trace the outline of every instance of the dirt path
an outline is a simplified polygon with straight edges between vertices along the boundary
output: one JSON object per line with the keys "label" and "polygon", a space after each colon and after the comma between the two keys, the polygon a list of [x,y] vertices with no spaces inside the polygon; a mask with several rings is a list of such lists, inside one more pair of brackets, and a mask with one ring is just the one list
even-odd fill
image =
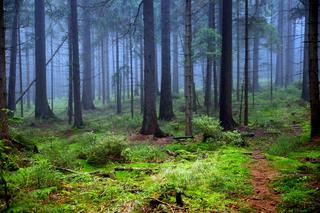
{"label": "dirt path", "polygon": [[272,180],[277,174],[277,171],[270,167],[266,158],[264,154],[261,151],[257,150],[252,153],[253,162],[250,165],[251,172],[252,178],[251,182],[252,182],[254,192],[252,196],[247,199],[247,203],[248,202],[252,208],[256,209],[256,212],[263,213],[271,213],[276,212],[276,205],[280,202],[280,198],[273,190],[269,188],[269,184]]}

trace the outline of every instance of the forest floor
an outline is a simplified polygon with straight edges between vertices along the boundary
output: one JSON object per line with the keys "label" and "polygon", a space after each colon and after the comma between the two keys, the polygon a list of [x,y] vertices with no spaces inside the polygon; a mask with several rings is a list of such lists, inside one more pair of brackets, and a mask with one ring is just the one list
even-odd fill
{"label": "forest floor", "polygon": [[[205,142],[202,141],[202,133],[195,124],[195,139],[175,140],[173,136],[183,136],[184,129],[183,114],[178,108],[183,105],[183,98],[175,99],[176,113],[177,118],[170,122],[160,122],[161,129],[173,137],[158,139],[137,134],[141,123],[141,116],[137,115],[132,119],[129,114],[116,115],[112,113],[114,106],[86,113],[84,119],[86,123],[85,128],[78,130],[69,127],[65,120],[47,121],[34,121],[31,117],[23,120],[15,119],[11,125],[11,134],[24,148],[11,151],[1,158],[6,159],[4,176],[8,185],[10,197],[10,207],[6,212],[316,212],[320,207],[320,146],[315,142],[309,144],[308,106],[296,101],[297,89],[293,88],[277,93],[278,104],[268,104],[265,92],[257,95],[258,110],[251,111],[249,128],[238,128],[244,136],[239,140],[239,133],[224,133],[218,129],[214,129],[219,137]],[[197,113],[194,118],[206,126],[212,125]],[[0,187],[0,209],[4,209],[3,193]],[[57,117],[63,117],[65,112],[61,110]],[[128,104],[124,110],[128,111]]]}

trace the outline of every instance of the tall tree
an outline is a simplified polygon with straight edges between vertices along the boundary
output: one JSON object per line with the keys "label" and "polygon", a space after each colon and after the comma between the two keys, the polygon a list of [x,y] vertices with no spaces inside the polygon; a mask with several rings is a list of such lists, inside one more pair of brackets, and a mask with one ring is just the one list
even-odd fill
{"label": "tall tree", "polygon": [[162,76],[161,83],[160,106],[159,115],[159,119],[168,121],[173,119],[174,117],[172,100],[171,81],[171,63],[170,32],[170,12],[171,0],[162,0],[161,3],[161,65],[162,73],[161,71]]}
{"label": "tall tree", "polygon": [[92,95],[93,95],[92,90],[92,58],[91,53],[92,55],[91,38],[91,18],[90,5],[89,1],[83,1],[85,0],[82,1],[83,5],[83,82],[82,101],[82,105],[84,110],[91,110],[95,109],[95,108]]}
{"label": "tall tree", "polygon": [[14,111],[16,108],[15,98],[16,94],[16,73],[17,51],[18,43],[17,45],[18,35],[18,22],[20,6],[20,2],[19,0],[15,0],[14,3],[14,16],[12,24],[11,33],[11,37],[10,58],[10,64],[9,83],[8,104],[8,109],[12,111]]}
{"label": "tall tree", "polygon": [[278,21],[278,26],[279,40],[280,40],[277,45],[278,45],[277,48],[276,67],[276,77],[275,82],[276,86],[278,86],[282,87],[284,83],[283,80],[283,67],[284,69],[283,62],[283,25],[284,14],[283,16],[284,10],[284,1],[279,1],[279,5],[278,6],[279,10]]}
{"label": "tall tree", "polygon": [[185,116],[186,122],[185,135],[188,136],[192,136],[193,134],[192,120],[193,114],[193,100],[194,96],[193,85],[193,77],[192,56],[192,1],[190,0],[185,0],[185,35],[184,46],[185,67],[185,72],[184,76],[185,82],[184,87],[185,85],[184,93],[185,91]]}
{"label": "tall tree", "polygon": [[310,90],[310,96],[311,118],[311,138],[320,137],[320,110],[319,87],[318,68],[319,70],[318,59],[318,19],[318,15],[319,0],[310,0],[309,11],[309,45],[310,43],[309,50],[309,68]]}
{"label": "tall tree", "polygon": [[220,118],[221,124],[225,130],[230,130],[234,128],[235,124],[232,113],[232,0],[224,0],[222,7],[222,21],[223,19],[222,28],[222,47],[221,66],[220,89]]}
{"label": "tall tree", "polygon": [[[253,46],[253,64],[252,87],[252,91],[254,92],[258,90],[259,90],[260,86],[259,85],[259,61],[260,49],[259,51],[260,45],[260,32],[256,32],[254,33]],[[256,19],[259,20],[260,18],[260,2],[261,1],[257,0],[255,2],[255,9]]]}
{"label": "tall tree", "polygon": [[247,126],[248,124],[248,99],[249,81],[249,25],[248,20],[248,0],[245,0],[245,58],[244,77],[244,125]]}
{"label": "tall tree", "polygon": [[287,57],[286,58],[286,67],[287,67],[286,71],[285,82],[285,86],[286,86],[290,85],[293,81],[294,60],[294,40],[295,40],[293,32],[293,21],[291,15],[292,4],[292,0],[289,0],[288,2],[287,25],[287,32],[288,30],[286,53]]}
{"label": "tall tree", "polygon": [[156,102],[155,79],[155,49],[154,26],[154,17],[153,0],[144,0],[143,8],[144,26],[144,108],[142,128],[141,127],[140,133],[144,135],[151,135],[160,136],[163,134],[159,127],[157,119],[156,110]]}
{"label": "tall tree", "polygon": [[305,18],[304,37],[304,45],[303,52],[304,50],[303,63],[303,75],[302,90],[301,99],[305,101],[309,101],[310,99],[309,80],[309,45],[310,45],[308,41],[309,39],[309,27],[310,27],[308,22],[309,20],[309,8],[308,4],[309,3],[305,4],[306,10]]}
{"label": "tall tree", "polygon": [[172,35],[173,33],[173,77],[172,81],[173,93],[176,95],[180,94],[179,93],[179,55],[178,38],[178,34],[177,29],[174,29]]}
{"label": "tall tree", "polygon": [[72,69],[73,79],[74,111],[74,125],[76,128],[80,128],[83,126],[82,111],[81,105],[80,84],[80,75],[79,54],[79,46],[78,25],[78,19],[77,4],[77,0],[70,0],[71,20],[71,32],[72,38],[71,36],[72,50]]}
{"label": "tall tree", "polygon": [[[212,83],[213,77],[212,79],[213,56],[211,53],[213,50],[213,44],[208,38],[207,47],[207,61],[206,66],[207,64],[206,70],[206,74],[205,93],[205,103],[206,111],[207,115],[210,115],[212,111]],[[212,0],[210,0],[209,4],[208,15],[208,28],[213,30],[214,28],[215,10],[214,12],[215,7],[214,6],[215,2]]]}
{"label": "tall tree", "polygon": [[0,0],[0,140],[3,139],[9,139],[8,122],[6,108],[8,107],[7,104],[6,80],[6,76],[5,45],[5,40],[4,9],[4,5],[3,0]]}
{"label": "tall tree", "polygon": [[36,85],[35,108],[35,119],[44,119],[53,118],[54,115],[49,106],[47,98],[46,72],[46,51],[45,28],[45,13],[44,0],[35,0],[35,40],[35,59],[36,81]]}

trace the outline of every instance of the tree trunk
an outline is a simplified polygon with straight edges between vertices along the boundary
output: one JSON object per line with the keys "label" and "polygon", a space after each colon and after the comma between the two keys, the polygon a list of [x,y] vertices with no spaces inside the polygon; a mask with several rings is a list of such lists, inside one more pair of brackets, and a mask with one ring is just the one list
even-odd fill
{"label": "tree trunk", "polygon": [[159,115],[159,119],[169,121],[174,118],[172,99],[171,82],[171,60],[170,53],[171,55],[170,38],[170,10],[171,0],[162,0],[161,3],[161,60],[161,66],[162,72],[161,87],[160,106]]}
{"label": "tree trunk", "polygon": [[[212,109],[212,76],[213,56],[212,54],[208,54],[207,57],[206,77],[205,90],[205,103],[206,111],[207,115],[211,115]],[[210,0],[209,4],[208,19],[208,28],[213,30],[214,28],[214,23],[215,9],[214,4],[216,3],[212,0]],[[207,48],[208,48],[207,52],[211,52],[210,53],[214,51],[212,41],[208,41]]]}
{"label": "tree trunk", "polygon": [[185,116],[186,122],[185,135],[188,136],[192,136],[193,134],[192,120],[193,114],[193,81],[192,55],[192,1],[190,0],[185,0],[185,47],[184,45],[185,53],[185,85],[184,83],[185,89],[184,88],[185,98]]}
{"label": "tree trunk", "polygon": [[284,70],[283,61],[283,21],[284,17],[283,13],[284,5],[284,1],[279,1],[279,6],[278,25],[278,31],[280,39],[280,40],[278,43],[277,51],[276,66],[276,74],[275,85],[281,87],[283,87],[283,68]]}
{"label": "tree trunk", "polygon": [[305,24],[304,43],[304,47],[303,66],[303,73],[302,92],[301,99],[305,101],[310,101],[309,79],[309,27],[310,27],[308,22],[309,20],[309,9],[306,3],[306,9]]}
{"label": "tree trunk", "polygon": [[92,55],[91,38],[91,15],[88,1],[82,1],[83,4],[85,8],[83,10],[83,76],[82,105],[84,110],[94,110],[95,108],[92,95],[93,95],[92,90],[92,63],[91,59],[92,59],[91,53]]}
{"label": "tree trunk", "polygon": [[[260,50],[259,52],[260,44],[260,34],[259,32],[255,32],[254,34],[253,55],[253,70],[252,87],[253,96],[254,94],[254,92],[259,90],[260,87],[259,82],[259,62]],[[259,0],[256,0],[255,5],[256,9],[255,7],[256,18],[259,19],[260,17],[260,5]],[[254,98],[254,96],[252,97]]]}
{"label": "tree trunk", "polygon": [[287,48],[287,59],[286,57],[287,66],[285,82],[285,85],[286,87],[290,85],[293,81],[293,77],[294,61],[294,40],[295,38],[293,36],[293,22],[290,16],[291,16],[291,14],[290,12],[292,8],[292,0],[289,0],[288,3],[288,18],[287,16],[288,21],[287,26],[288,26],[287,31],[288,29]]}
{"label": "tree trunk", "polygon": [[248,99],[249,81],[249,28],[248,17],[248,0],[245,0],[245,58],[244,77],[244,125],[247,126],[248,124]]}
{"label": "tree trunk", "polygon": [[144,48],[143,46],[144,44],[142,36],[141,35],[140,44],[140,104],[141,114],[143,114],[144,110]]}
{"label": "tree trunk", "polygon": [[72,75],[73,67],[73,59],[72,55],[73,53],[72,48],[72,44],[71,37],[72,39],[71,21],[71,15],[69,15],[68,20],[68,44],[69,68],[68,72],[69,76],[68,82],[69,80],[68,91],[68,122],[70,126],[72,124],[73,114],[73,73]]}
{"label": "tree trunk", "polygon": [[[21,35],[20,24],[20,20],[18,22],[18,38],[19,50],[18,48],[19,52],[19,82],[20,86],[19,90],[20,89],[19,93],[20,93],[19,95],[21,96],[23,92],[23,86],[22,69],[22,63],[21,46]],[[24,100],[25,99],[21,98],[20,105],[20,116],[23,117],[24,115]],[[19,18],[20,19],[20,15]]]}
{"label": "tree trunk", "polygon": [[174,29],[173,32],[173,83],[172,81],[173,92],[175,95],[179,95],[179,59],[178,34],[177,29]]}
{"label": "tree trunk", "polygon": [[44,0],[35,0],[35,36],[36,34],[35,41],[35,59],[36,81],[36,85],[35,108],[35,119],[44,119],[53,118],[54,115],[49,106],[47,98],[46,72],[46,52],[45,29],[45,13]]}
{"label": "tree trunk", "polygon": [[103,37],[101,40],[101,88],[102,100],[102,104],[105,105],[106,103],[106,66],[105,59],[106,59],[105,52],[106,54],[105,47],[105,40]]}
{"label": "tree trunk", "polygon": [[8,122],[7,113],[5,109],[7,108],[7,102],[6,81],[6,72],[5,41],[5,36],[4,9],[4,5],[3,0],[0,0],[0,140],[7,139],[9,139],[9,133]]}
{"label": "tree trunk", "polygon": [[106,92],[106,102],[109,103],[110,103],[110,77],[109,60],[109,33],[107,30],[106,35],[105,49],[106,65],[105,63],[106,68],[105,73],[106,71],[106,86],[105,84]]}
{"label": "tree trunk", "polygon": [[9,82],[9,86],[8,91],[9,89],[8,96],[8,109],[12,111],[15,111],[16,107],[15,101],[16,89],[16,74],[17,48],[18,30],[17,32],[18,26],[18,21],[20,6],[19,0],[15,0],[14,7],[15,11],[12,25],[11,36],[10,58],[10,65]]}
{"label": "tree trunk", "polygon": [[233,119],[232,110],[232,0],[223,0],[223,11],[222,16],[223,16],[222,39],[222,47],[221,66],[220,101],[220,118],[221,124],[225,130],[230,130],[235,127],[235,123]]}
{"label": "tree trunk", "polygon": [[153,135],[160,136],[163,134],[158,125],[157,117],[156,112],[156,104],[155,77],[156,73],[155,68],[155,52],[154,21],[153,0],[144,0],[143,8],[144,26],[144,101],[144,108],[142,128],[141,127],[140,133],[144,135]]}
{"label": "tree trunk", "polygon": [[130,32],[129,43],[130,62],[130,91],[131,89],[130,93],[131,97],[130,97],[131,99],[130,104],[131,112],[131,116],[133,119],[134,115],[134,84],[133,67],[133,55],[132,38],[132,32]]}
{"label": "tree trunk", "polygon": [[80,84],[80,76],[79,55],[79,47],[78,26],[78,21],[77,4],[77,0],[71,0],[71,20],[72,40],[71,38],[72,43],[72,47],[73,67],[72,65],[73,71],[73,82],[74,104],[74,125],[76,128],[80,128],[83,126],[82,113],[81,105]]}
{"label": "tree trunk", "polygon": [[318,62],[318,40],[317,42],[318,36],[318,10],[319,4],[318,0],[310,0],[309,13],[309,40],[310,44],[309,49],[309,68],[310,90],[310,97],[311,119],[311,138],[320,137],[320,109],[319,88],[318,67],[319,69]]}
{"label": "tree trunk", "polygon": [[120,114],[122,112],[121,101],[121,77],[119,63],[119,42],[118,31],[116,34],[116,90],[117,110],[117,114]]}
{"label": "tree trunk", "polygon": [[237,0],[237,79],[236,86],[237,84],[236,93],[237,100],[239,103],[240,99],[240,23],[240,0]]}
{"label": "tree trunk", "polygon": [[[29,85],[30,83],[30,57],[29,53],[30,55],[29,47],[27,47],[25,48],[25,52],[26,68],[26,84]],[[30,90],[28,90],[26,95],[27,105],[27,109],[30,109],[31,105],[31,97]],[[25,38],[27,38],[27,33],[25,33]]]}

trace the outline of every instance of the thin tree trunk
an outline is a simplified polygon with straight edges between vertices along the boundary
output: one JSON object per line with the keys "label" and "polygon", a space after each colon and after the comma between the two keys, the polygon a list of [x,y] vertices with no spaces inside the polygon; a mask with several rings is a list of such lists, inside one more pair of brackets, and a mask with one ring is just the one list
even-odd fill
{"label": "thin tree trunk", "polygon": [[9,85],[8,92],[9,90],[8,97],[8,109],[12,111],[12,114],[14,110],[15,112],[16,106],[15,102],[16,88],[16,76],[17,48],[17,43],[18,31],[17,33],[18,25],[18,21],[20,6],[19,0],[15,0],[14,7],[15,12],[13,20],[11,33],[12,33],[11,37],[10,58],[10,66],[9,81]]}
{"label": "thin tree trunk", "polygon": [[[23,86],[22,69],[22,63],[21,46],[21,34],[20,25],[20,21],[19,19],[18,26],[19,26],[18,29],[18,36],[19,50],[18,48],[19,52],[19,80],[20,86],[19,84],[20,88],[20,96],[22,95],[23,91]],[[20,116],[23,117],[24,117],[24,102],[23,97],[20,102]],[[20,20],[20,15],[19,18]]]}
{"label": "thin tree trunk", "polygon": [[280,40],[278,43],[277,51],[276,68],[276,74],[275,85],[281,87],[283,86],[283,67],[284,69],[283,62],[283,21],[284,17],[283,13],[284,5],[284,1],[279,1],[279,6],[278,25],[278,31],[280,39]]}
{"label": "thin tree trunk", "polygon": [[290,12],[292,8],[292,0],[289,0],[288,3],[288,18],[287,16],[288,21],[287,26],[288,26],[287,31],[288,29],[287,48],[287,59],[286,57],[287,66],[285,82],[285,86],[287,87],[288,86],[292,83],[293,79],[294,60],[294,50],[293,23],[291,18],[291,14]]}
{"label": "thin tree trunk", "polygon": [[133,57],[132,36],[132,32],[130,32],[129,43],[129,47],[130,51],[129,49],[130,57],[130,78],[131,76],[130,82],[131,80],[130,84],[131,88],[130,86],[131,92],[131,103],[130,101],[131,107],[130,105],[131,109],[131,116],[133,119],[134,115],[134,83],[133,79],[134,81],[133,70]]}
{"label": "thin tree trunk", "polygon": [[179,95],[179,57],[178,40],[178,33],[176,29],[174,30],[173,31],[173,80],[172,84],[173,88],[173,92],[175,95]]}
{"label": "thin tree trunk", "polygon": [[[30,64],[29,47],[27,47],[25,48],[25,52],[26,68],[26,82],[28,86],[30,83]],[[30,109],[31,105],[31,93],[29,89],[26,96],[27,104],[27,109]],[[27,33],[25,33],[25,38],[29,38],[27,36]]]}
{"label": "thin tree trunk", "polygon": [[78,26],[78,21],[77,4],[77,0],[71,0],[71,20],[72,40],[71,38],[72,43],[72,47],[73,67],[72,65],[73,71],[73,82],[74,104],[74,126],[77,128],[81,128],[83,125],[82,115],[80,89],[80,76],[79,55],[79,47]]}
{"label": "thin tree trunk", "polygon": [[[51,108],[53,112],[54,110],[54,102],[53,104],[54,100],[54,73],[53,75],[54,67],[54,61],[53,58],[51,62],[50,73],[50,77],[51,83],[50,81],[51,93]],[[50,53],[52,57],[53,54],[53,29],[51,29],[50,36]]]}
{"label": "thin tree trunk", "polygon": [[140,44],[141,42],[140,47],[140,104],[141,114],[143,114],[144,110],[144,54],[143,39],[141,35]]}
{"label": "thin tree trunk", "polygon": [[107,104],[106,103],[106,75],[106,70],[105,65],[106,67],[105,58],[106,60],[105,51],[105,40],[103,37],[101,40],[101,85],[102,101],[103,105]]}
{"label": "thin tree trunk", "polygon": [[249,35],[248,10],[248,0],[245,0],[245,58],[244,77],[244,125],[247,126],[248,124],[248,99],[249,81],[249,40]]}
{"label": "thin tree trunk", "polygon": [[309,79],[309,28],[310,26],[308,22],[309,20],[309,9],[307,5],[306,4],[307,9],[306,10],[305,24],[304,43],[304,47],[303,66],[303,75],[302,90],[302,94],[301,96],[302,100],[306,101],[310,101]]}
{"label": "thin tree trunk", "polygon": [[237,100],[239,103],[240,99],[240,0],[237,0],[237,80],[236,85],[237,83],[236,94]]}
{"label": "thin tree trunk", "polygon": [[192,119],[193,115],[193,79],[192,58],[192,1],[190,0],[185,0],[185,44],[184,46],[185,56],[185,102],[186,100],[185,107],[185,116],[186,122],[185,135],[188,136],[192,136],[193,134]]}
{"label": "thin tree trunk", "polygon": [[116,37],[116,89],[117,99],[117,114],[120,114],[122,112],[121,105],[121,77],[119,63],[119,41],[118,32],[117,30]]}
{"label": "thin tree trunk", "polygon": [[110,74],[109,63],[110,65],[109,58],[109,32],[107,32],[106,35],[106,44],[105,49],[106,53],[105,51],[106,63],[106,99],[107,103],[110,103]]}

